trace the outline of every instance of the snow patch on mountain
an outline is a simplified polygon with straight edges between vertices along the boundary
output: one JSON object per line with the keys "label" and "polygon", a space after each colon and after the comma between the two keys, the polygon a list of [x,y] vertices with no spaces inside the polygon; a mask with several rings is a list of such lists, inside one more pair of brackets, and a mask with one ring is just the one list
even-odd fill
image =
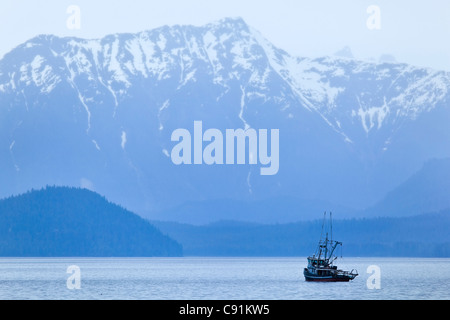
{"label": "snow patch on mountain", "polygon": [[127,135],[125,131],[122,131],[121,138],[121,147],[124,151],[125,149],[125,148],[127,141]]}
{"label": "snow patch on mountain", "polygon": [[120,42],[117,36],[115,40],[112,44],[108,49],[104,58],[109,61],[108,66],[108,70],[113,73],[112,77],[116,82],[123,83],[128,89],[131,85],[128,78],[128,77],[122,68],[120,61],[123,57],[121,54],[119,57],[119,48]]}
{"label": "snow patch on mountain", "polygon": [[134,74],[139,73],[143,75],[146,79],[148,77],[147,70],[145,64],[145,56],[142,50],[142,48],[138,37],[126,42],[126,49],[132,54],[133,58],[132,62],[130,61],[127,62],[128,66],[129,71],[131,69]]}
{"label": "snow patch on mountain", "polygon": [[242,93],[241,98],[239,118],[243,122],[244,126],[244,130],[247,130],[251,128],[251,127],[244,118],[245,107],[246,93],[245,88],[241,86],[241,91]]}
{"label": "snow patch on mountain", "polygon": [[98,144],[96,140],[92,140],[92,142],[97,150],[100,151],[101,151],[101,149]]}
{"label": "snow patch on mountain", "polygon": [[[61,78],[55,74],[52,67],[46,63],[46,59],[40,55],[36,55],[33,59],[29,64],[22,64],[19,69],[20,73],[19,83],[28,86],[32,84],[36,87],[40,88],[40,92],[44,94],[48,94],[61,82]],[[13,91],[15,88],[15,82],[11,82]]]}
{"label": "snow patch on mountain", "polygon": [[369,133],[376,125],[378,130],[381,128],[384,120],[388,114],[389,114],[390,110],[386,102],[386,99],[384,99],[384,104],[380,107],[371,107],[367,108],[362,105],[359,99],[358,100],[359,104],[359,108],[357,114],[353,109],[352,116],[359,116],[361,120],[362,125],[366,133]]}
{"label": "snow patch on mountain", "polygon": [[159,109],[158,113],[159,127],[159,131],[162,131],[164,128],[164,126],[161,118],[163,111],[169,108],[170,104],[169,100],[166,100],[163,104]]}

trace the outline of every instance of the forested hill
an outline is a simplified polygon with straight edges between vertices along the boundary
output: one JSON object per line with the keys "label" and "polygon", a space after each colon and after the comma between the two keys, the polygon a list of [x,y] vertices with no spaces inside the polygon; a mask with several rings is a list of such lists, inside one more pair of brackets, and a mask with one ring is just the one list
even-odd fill
{"label": "forested hill", "polygon": [[166,256],[181,256],[183,251],[181,245],[162,233],[147,221],[121,207],[107,201],[104,197],[85,189],[58,187],[47,187],[47,188],[8,198],[0,201],[0,256],[17,257],[139,257]]}

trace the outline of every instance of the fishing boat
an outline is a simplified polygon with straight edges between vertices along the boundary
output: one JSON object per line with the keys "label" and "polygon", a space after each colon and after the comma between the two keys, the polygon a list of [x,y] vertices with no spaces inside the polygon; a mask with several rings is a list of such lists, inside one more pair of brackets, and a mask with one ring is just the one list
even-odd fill
{"label": "fishing boat", "polygon": [[335,253],[338,246],[342,246],[342,242],[336,241],[332,239],[332,215],[330,211],[330,225],[329,223],[330,239],[327,231],[325,235],[325,239],[323,239],[323,231],[326,218],[326,213],[324,214],[324,218],[322,226],[322,232],[316,252],[307,258],[308,264],[303,273],[306,281],[325,282],[347,282],[354,279],[358,276],[358,272],[354,269],[351,271],[340,270],[334,263],[337,259]]}

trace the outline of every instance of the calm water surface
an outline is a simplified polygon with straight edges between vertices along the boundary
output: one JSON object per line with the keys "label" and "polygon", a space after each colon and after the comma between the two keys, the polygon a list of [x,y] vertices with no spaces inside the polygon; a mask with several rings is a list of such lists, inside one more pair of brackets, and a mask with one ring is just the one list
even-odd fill
{"label": "calm water surface", "polygon": [[[288,300],[321,299],[444,299],[450,299],[450,259],[392,258],[346,258],[338,260],[338,267],[346,270],[357,269],[360,275],[353,281],[348,283],[315,283],[305,282],[302,271],[306,264],[306,258],[141,258],[137,259],[97,258],[29,258],[1,258],[0,263],[0,299],[96,299],[199,300],[207,299],[218,300]],[[67,286],[67,281],[71,274],[67,273],[67,268],[72,265],[80,267],[80,290],[70,290]],[[368,289],[367,282],[372,283],[372,273],[367,273],[368,267],[374,264],[380,268],[380,289]]]}

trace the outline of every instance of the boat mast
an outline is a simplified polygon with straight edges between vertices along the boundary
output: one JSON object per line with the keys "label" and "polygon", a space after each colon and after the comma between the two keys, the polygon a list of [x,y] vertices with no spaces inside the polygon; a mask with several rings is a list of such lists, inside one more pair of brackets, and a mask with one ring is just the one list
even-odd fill
{"label": "boat mast", "polygon": [[[327,216],[327,212],[324,212],[324,216],[322,225],[322,229],[318,248],[318,259],[320,260],[322,256],[322,252],[327,263],[332,263],[332,258],[336,248],[338,245],[342,245],[342,243],[337,241],[333,241],[332,234],[333,231],[332,226],[332,212],[330,212],[330,218],[329,227],[327,224],[327,231],[325,231],[325,238],[323,241],[323,236],[326,218]],[[330,231],[330,240],[328,237]],[[327,246],[330,245],[330,248]],[[329,228],[329,233],[328,231]]]}
{"label": "boat mast", "polygon": [[[330,242],[330,246],[334,245],[333,244],[332,231],[332,213],[330,210],[330,237],[331,235]],[[332,258],[332,254],[334,250],[334,247],[333,250],[331,250],[328,260],[330,260]]]}
{"label": "boat mast", "polygon": [[332,213],[330,210],[330,223],[331,237],[331,244],[333,240],[332,235]]}
{"label": "boat mast", "polygon": [[[321,233],[318,246],[318,259],[319,261],[322,254],[323,244],[323,236],[324,226],[326,218],[326,212],[324,212],[324,217],[323,217]],[[326,259],[326,254],[325,257]]]}

